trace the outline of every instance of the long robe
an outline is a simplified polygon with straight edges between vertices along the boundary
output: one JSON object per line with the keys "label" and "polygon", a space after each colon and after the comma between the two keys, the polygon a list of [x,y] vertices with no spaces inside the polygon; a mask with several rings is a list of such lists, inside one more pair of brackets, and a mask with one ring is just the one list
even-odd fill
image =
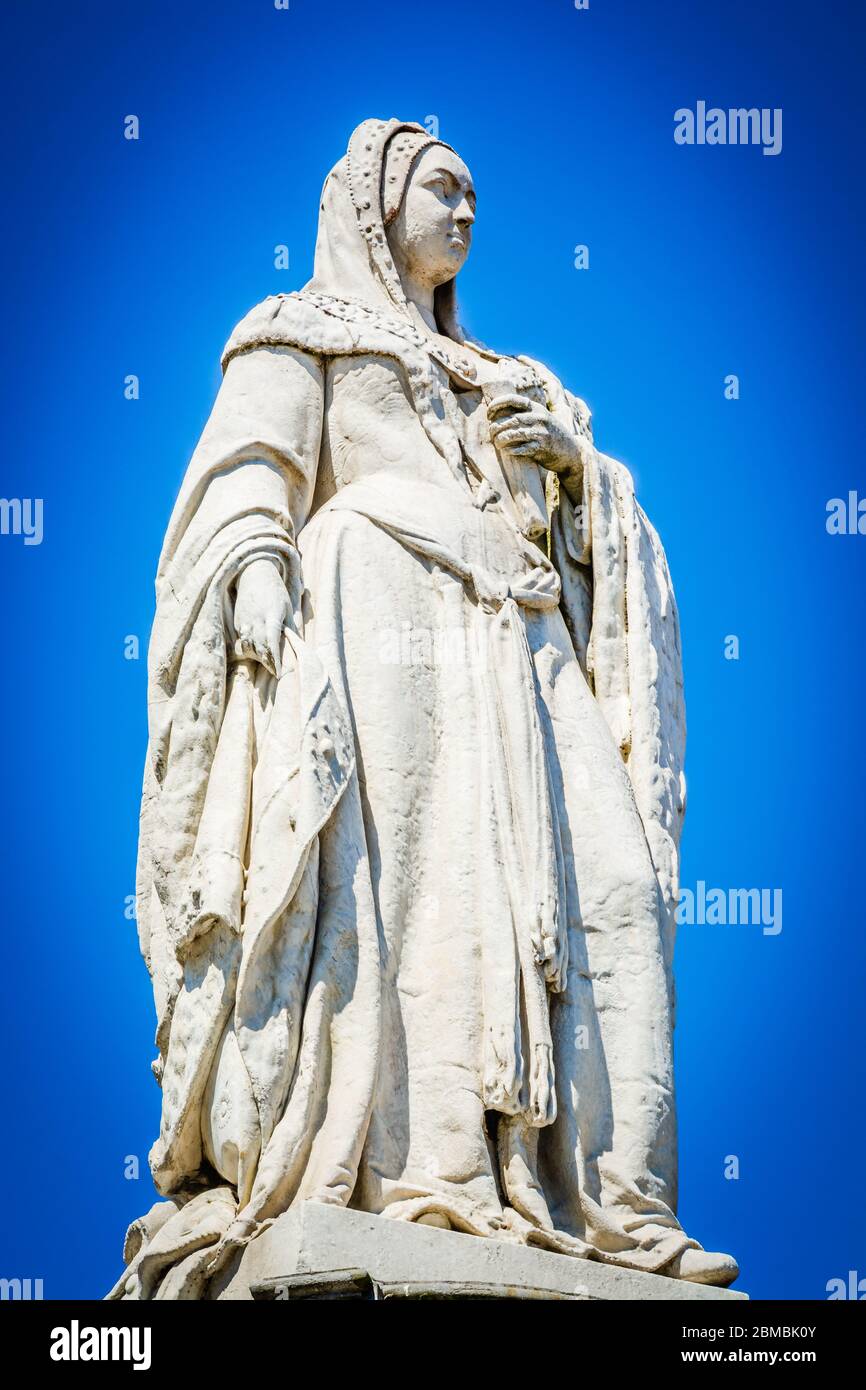
{"label": "long robe", "polygon": [[[325,184],[314,282],[299,294],[266,299],[236,328],[224,352],[224,382],[176,503],[161,557],[149,665],[150,739],[141,809],[138,926],[155,993],[163,1122],[150,1164],[164,1201],[132,1228],[115,1297],[205,1297],[212,1247],[246,1241],[295,1203],[313,1199],[409,1220],[440,1212],[455,1229],[658,1271],[692,1241],[676,1220],[676,1125],[673,1074],[673,924],[683,803],[684,712],[677,612],[662,546],[634,497],[628,470],[593,449],[587,408],[538,363],[506,361],[461,334],[452,289],[439,308],[443,334],[431,334],[401,303],[371,214],[366,232],[345,159]],[[578,504],[549,484],[542,530],[537,515],[539,476],[508,477],[485,429],[481,376],[518,366],[533,373],[554,413],[582,441],[584,495]],[[232,654],[234,585],[245,566],[265,556],[280,567],[293,604],[280,679]],[[375,126],[379,159],[390,128]]]}

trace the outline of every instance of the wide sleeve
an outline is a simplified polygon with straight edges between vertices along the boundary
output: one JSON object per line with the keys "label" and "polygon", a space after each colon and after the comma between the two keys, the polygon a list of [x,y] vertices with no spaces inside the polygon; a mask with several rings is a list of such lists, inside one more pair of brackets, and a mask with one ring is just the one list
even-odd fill
{"label": "wide sleeve", "polygon": [[185,476],[167,531],[157,575],[158,598],[163,587],[176,589],[187,578],[209,546],[237,522],[270,519],[291,543],[307,517],[314,491],[322,428],[324,392],[324,366],[318,358],[289,346],[258,347],[231,357],[211,414]]}
{"label": "wide sleeve", "polygon": [[244,781],[252,742],[240,709],[239,682],[256,673],[235,668],[229,661],[234,584],[245,565],[266,555],[279,563],[297,603],[299,570],[295,539],[308,514],[315,483],[324,408],[323,368],[318,358],[290,347],[263,347],[238,354],[228,364],[216,402],[185,475],[166,535],[156,581],[157,603],[148,656],[148,708],[149,738],[140,822],[137,905],[140,946],[152,973],[162,1046],[179,980],[178,955],[202,922],[191,886],[205,854],[214,868],[209,877],[212,897],[225,905],[221,913],[233,929],[239,928],[241,877],[238,857],[221,846],[244,839],[246,809],[240,796],[232,803],[216,795],[218,781]]}

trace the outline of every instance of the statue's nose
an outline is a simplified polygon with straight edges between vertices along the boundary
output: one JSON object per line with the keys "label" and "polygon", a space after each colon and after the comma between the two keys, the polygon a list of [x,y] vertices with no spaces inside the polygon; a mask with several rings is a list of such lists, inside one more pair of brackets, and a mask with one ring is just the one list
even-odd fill
{"label": "statue's nose", "polygon": [[464,199],[455,211],[455,221],[461,231],[466,230],[472,225],[475,219],[475,215],[473,210],[466,200]]}

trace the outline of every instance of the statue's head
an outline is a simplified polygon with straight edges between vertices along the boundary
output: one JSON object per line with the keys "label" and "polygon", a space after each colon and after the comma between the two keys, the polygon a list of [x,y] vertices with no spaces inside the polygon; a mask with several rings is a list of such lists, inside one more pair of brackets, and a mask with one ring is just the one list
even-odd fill
{"label": "statue's head", "polygon": [[475,192],[469,169],[455,151],[418,123],[372,119],[362,122],[352,133],[347,152],[327,177],[321,200],[314,275],[306,289],[374,304],[386,298],[397,312],[431,328],[431,316],[418,307],[422,301],[433,302],[432,318],[441,333],[462,343],[464,336],[458,320],[455,281],[468,255],[475,212]]}
{"label": "statue's head", "polygon": [[[388,244],[402,280],[432,290],[452,280],[461,269],[469,253],[476,200],[471,174],[462,159],[445,144],[429,144],[414,156],[396,213],[386,225]],[[386,157],[385,170],[386,188],[390,161]]]}

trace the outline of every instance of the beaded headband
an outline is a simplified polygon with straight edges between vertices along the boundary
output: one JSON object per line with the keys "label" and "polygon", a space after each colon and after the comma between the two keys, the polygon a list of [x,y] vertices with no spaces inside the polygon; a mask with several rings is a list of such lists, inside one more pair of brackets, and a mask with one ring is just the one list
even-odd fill
{"label": "beaded headband", "polygon": [[[368,120],[359,125],[353,133],[346,156],[347,180],[350,194],[372,262],[393,301],[401,307],[405,306],[404,292],[386,240],[385,228],[395,217],[400,204],[409,170],[416,154],[428,145],[437,144],[452,148],[434,137],[422,126],[392,119],[388,121]],[[387,187],[383,193],[381,175],[387,159]],[[397,139],[392,156],[385,155],[388,145],[395,135]]]}

